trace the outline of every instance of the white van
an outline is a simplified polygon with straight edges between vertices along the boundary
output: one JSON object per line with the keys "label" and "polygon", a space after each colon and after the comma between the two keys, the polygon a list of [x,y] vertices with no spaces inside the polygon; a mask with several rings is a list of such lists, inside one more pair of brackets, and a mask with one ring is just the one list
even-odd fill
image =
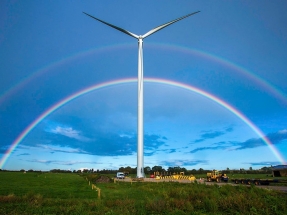
{"label": "white van", "polygon": [[116,178],[119,179],[125,179],[125,174],[122,172],[117,172]]}

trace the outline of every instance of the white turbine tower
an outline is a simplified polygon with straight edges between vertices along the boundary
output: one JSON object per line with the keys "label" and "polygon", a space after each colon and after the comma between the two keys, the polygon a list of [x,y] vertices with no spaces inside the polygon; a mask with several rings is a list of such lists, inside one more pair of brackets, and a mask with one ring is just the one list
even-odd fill
{"label": "white turbine tower", "polygon": [[144,177],[144,164],[143,157],[144,159],[143,152],[143,39],[160,30],[172,24],[185,18],[200,12],[201,11],[197,11],[174,20],[159,26],[151,30],[145,34],[143,35],[137,35],[126,30],[106,22],[95,17],[84,12],[83,13],[103,23],[124,33],[137,39],[138,39],[138,128],[137,161],[137,177],[140,178]]}

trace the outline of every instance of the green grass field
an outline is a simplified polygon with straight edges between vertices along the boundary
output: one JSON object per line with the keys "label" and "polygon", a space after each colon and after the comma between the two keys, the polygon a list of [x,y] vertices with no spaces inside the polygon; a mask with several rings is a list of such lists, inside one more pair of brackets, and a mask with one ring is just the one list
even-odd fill
{"label": "green grass field", "polygon": [[258,188],[254,186],[249,187],[245,186],[230,186],[232,185],[218,186],[217,184],[210,186],[204,184],[190,183],[186,184],[171,182],[154,183],[138,182],[129,183],[125,182],[109,183],[99,183],[95,185],[101,189],[101,198],[98,198],[98,192],[92,189],[85,177],[93,180],[97,176],[88,174],[81,176],[77,174],[63,173],[38,173],[0,172],[0,214],[286,214],[287,210],[287,195],[284,193]]}
{"label": "green grass field", "polygon": [[57,198],[61,199],[74,198],[87,198],[85,199],[94,198],[96,196],[87,185],[87,182],[83,178],[78,175],[68,174],[46,173],[42,174],[36,173],[28,173],[24,174],[20,172],[4,172],[0,174],[0,180],[1,184],[5,184],[5,186],[1,186],[0,191],[0,195],[7,195],[12,194],[17,196],[21,196],[25,195],[30,192],[32,193],[39,194],[45,198]]}

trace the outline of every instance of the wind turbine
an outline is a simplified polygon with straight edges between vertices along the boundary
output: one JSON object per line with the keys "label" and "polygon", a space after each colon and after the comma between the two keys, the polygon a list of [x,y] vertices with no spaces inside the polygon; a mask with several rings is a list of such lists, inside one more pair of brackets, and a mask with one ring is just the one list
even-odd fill
{"label": "wind turbine", "polygon": [[90,17],[99,21],[126,34],[137,39],[138,39],[138,134],[137,155],[137,177],[140,178],[144,177],[144,170],[143,141],[143,39],[168,26],[176,22],[195,14],[201,11],[197,11],[192,13],[191,13],[159,26],[149,31],[143,35],[137,35],[126,30],[106,22],[91,15],[84,12],[83,13]]}

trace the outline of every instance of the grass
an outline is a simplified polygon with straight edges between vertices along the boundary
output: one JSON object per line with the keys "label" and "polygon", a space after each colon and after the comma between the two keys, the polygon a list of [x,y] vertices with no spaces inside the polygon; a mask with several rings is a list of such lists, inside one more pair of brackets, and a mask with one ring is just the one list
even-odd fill
{"label": "grass", "polygon": [[82,177],[76,174],[72,174],[64,173],[60,174],[52,173],[46,173],[42,174],[36,173],[0,172],[0,208],[0,214],[286,214],[287,210],[287,195],[284,193],[258,188],[254,186],[232,186],[230,185],[218,186],[218,184],[207,186],[204,184],[190,183],[186,184],[171,182],[149,183],[144,182],[132,183],[123,182],[111,183],[99,183],[95,185],[101,189],[101,198],[99,199],[96,191],[92,189],[85,177],[94,178],[99,177],[95,175],[85,175]]}
{"label": "grass", "polygon": [[0,172],[0,183],[6,186],[0,186],[0,195],[6,195],[13,194],[17,196],[23,196],[30,192],[33,193],[39,194],[45,198],[57,198],[61,199],[74,198],[95,198],[95,195],[87,185],[88,181],[87,183],[81,176],[71,174],[43,173],[26,173],[26,174],[19,172]]}

